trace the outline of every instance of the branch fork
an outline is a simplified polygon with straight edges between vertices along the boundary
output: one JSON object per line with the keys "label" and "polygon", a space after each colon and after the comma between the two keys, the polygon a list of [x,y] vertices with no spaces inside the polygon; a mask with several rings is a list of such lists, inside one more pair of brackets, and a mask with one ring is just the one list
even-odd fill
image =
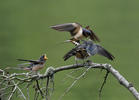
{"label": "branch fork", "polygon": [[[79,64],[69,65],[61,66],[56,68],[52,67],[49,67],[47,68],[45,73],[43,74],[38,74],[30,76],[29,73],[20,73],[6,74],[6,71],[1,69],[0,70],[0,81],[1,79],[0,85],[2,85],[7,86],[9,81],[12,83],[13,84],[11,84],[7,87],[3,87],[3,89],[6,89],[9,87],[16,89],[12,91],[15,91],[17,89],[19,90],[23,98],[25,99],[25,97],[22,91],[19,87],[20,84],[27,83],[27,84],[32,82],[35,81],[37,82],[38,86],[38,88],[41,94],[42,94],[42,90],[39,87],[38,81],[43,79],[47,79],[45,89],[46,87],[46,92],[48,91],[49,80],[53,82],[53,86],[54,86],[54,81],[53,79],[55,74],[62,71],[66,70],[82,68],[82,67],[87,68],[87,70],[91,68],[103,69],[107,70],[107,72],[111,73],[117,80],[118,82],[130,91],[132,95],[137,99],[135,100],[139,100],[139,94],[137,90],[135,88],[132,83],[127,81],[117,70],[112,67],[113,66],[109,64],[105,64],[93,63],[89,61],[83,64]],[[105,84],[107,76],[105,76],[103,83]],[[5,95],[3,94],[1,94],[2,93],[1,91],[2,89],[0,89],[0,96],[1,99],[1,95]],[[88,71],[85,71],[83,75],[80,75],[82,76]],[[14,81],[19,84],[17,84],[13,83]],[[13,94],[13,92],[11,92],[11,97]],[[47,96],[48,93],[46,93],[44,94],[47,94],[44,96]],[[80,79],[80,76],[79,77],[77,80]],[[77,82],[75,80],[75,82],[73,84]],[[22,78],[20,77],[21,75],[22,77]],[[11,98],[10,96],[9,98]],[[107,74],[108,76],[108,73]]]}

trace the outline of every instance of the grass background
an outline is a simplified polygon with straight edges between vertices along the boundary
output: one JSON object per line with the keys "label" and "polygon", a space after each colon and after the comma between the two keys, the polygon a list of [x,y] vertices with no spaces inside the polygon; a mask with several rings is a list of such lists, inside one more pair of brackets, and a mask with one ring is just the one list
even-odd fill
{"label": "grass background", "polygon": [[[59,43],[69,38],[71,36],[65,32],[58,32],[49,28],[50,25],[60,24],[70,22],[78,22],[84,26],[89,25],[93,28],[96,33],[101,40],[100,44],[112,53],[116,58],[114,62],[109,61],[103,57],[97,56],[89,58],[95,62],[100,63],[110,63],[126,77],[129,81],[133,82],[134,86],[139,90],[139,80],[138,76],[139,68],[138,56],[139,46],[138,47],[139,39],[139,1],[137,0],[75,0],[40,0],[42,1],[34,0],[1,0],[0,3],[0,64],[1,68],[8,66],[15,66],[20,63],[16,61],[17,58],[36,59],[42,54],[46,53],[49,59],[46,64],[46,67],[51,66],[57,67],[63,65],[71,64],[74,63],[74,58],[67,60],[69,61],[64,62],[62,58],[65,53],[74,46],[71,44],[61,44]],[[85,100],[83,99],[92,100],[98,100],[98,90],[102,82],[105,72],[101,72],[98,70],[90,70],[85,77],[76,83],[76,84],[67,95],[63,97],[63,100]],[[105,86],[103,90],[103,100],[135,100],[133,96],[123,87],[110,75]],[[68,71],[59,73],[55,77],[55,90],[52,97],[52,100],[57,100],[64,91],[71,83],[68,79],[64,82],[62,81]],[[42,74],[45,70],[45,69],[41,71]],[[19,100],[18,99],[13,100]]]}

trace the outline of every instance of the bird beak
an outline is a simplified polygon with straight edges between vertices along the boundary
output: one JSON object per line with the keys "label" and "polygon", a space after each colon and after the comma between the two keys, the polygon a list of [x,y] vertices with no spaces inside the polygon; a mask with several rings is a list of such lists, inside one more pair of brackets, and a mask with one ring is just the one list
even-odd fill
{"label": "bird beak", "polygon": [[75,41],[73,41],[71,42],[77,46],[81,44]]}
{"label": "bird beak", "polygon": [[44,60],[48,60],[48,59],[46,55],[44,55]]}
{"label": "bird beak", "polygon": [[71,42],[71,40],[67,40],[65,41],[64,42],[64,43]]}
{"label": "bird beak", "polygon": [[65,43],[70,42],[76,45],[76,46],[81,44],[77,42],[72,40],[67,40],[63,42]]}

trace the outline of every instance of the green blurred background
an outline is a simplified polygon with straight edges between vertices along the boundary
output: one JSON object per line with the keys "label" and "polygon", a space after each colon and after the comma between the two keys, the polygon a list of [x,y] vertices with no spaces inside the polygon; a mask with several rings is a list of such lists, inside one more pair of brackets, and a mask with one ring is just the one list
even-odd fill
{"label": "green blurred background", "polygon": [[[133,82],[134,86],[139,90],[139,80],[138,76],[139,68],[139,52],[138,54],[139,48],[138,44],[139,42],[139,0],[58,0],[1,0],[0,3],[0,64],[1,68],[8,66],[15,66],[20,63],[16,61],[17,58],[38,59],[41,54],[46,53],[49,58],[47,62],[46,67],[51,66],[57,67],[63,65],[75,63],[73,58],[69,59],[68,61],[64,62],[62,58],[64,54],[74,46],[71,44],[61,44],[61,42],[65,40],[70,38],[70,34],[66,32],[60,32],[53,30],[48,27],[51,25],[60,24],[70,22],[77,22],[83,25],[83,26],[90,25],[94,30],[98,36],[101,40],[100,44],[112,53],[116,58],[114,62],[108,61],[106,58],[98,56],[92,57],[89,59],[93,59],[94,62],[101,63],[110,63],[126,77],[129,81]],[[104,74],[105,76],[105,71],[101,72],[100,70],[90,70],[85,77],[78,81],[70,91],[68,94],[63,97],[63,100],[98,100],[98,90],[103,80]],[[123,88],[111,74],[103,90],[102,96],[102,100],[136,100],[124,87]],[[66,73],[70,72],[68,71],[56,74],[55,79],[55,90],[51,99],[56,100],[60,97],[65,90],[72,82],[71,80],[67,79],[63,82]],[[45,72],[46,68],[40,72],[42,73]],[[78,73],[79,76],[82,73]]]}

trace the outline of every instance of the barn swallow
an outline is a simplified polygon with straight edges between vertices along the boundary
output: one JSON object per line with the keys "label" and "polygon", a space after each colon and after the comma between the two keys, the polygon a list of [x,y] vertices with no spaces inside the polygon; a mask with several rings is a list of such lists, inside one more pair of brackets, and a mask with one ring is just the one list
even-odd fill
{"label": "barn swallow", "polygon": [[70,57],[75,56],[76,59],[79,59],[84,60],[91,56],[95,56],[93,55],[98,54],[107,58],[110,60],[114,60],[115,57],[105,49],[101,46],[97,44],[93,43],[93,41],[89,40],[87,41],[85,41],[81,44],[77,46],[64,55],[64,61],[65,61],[70,58]]}
{"label": "barn swallow", "polygon": [[30,65],[25,67],[20,67],[24,70],[35,71],[37,71],[43,68],[47,59],[48,59],[45,53],[44,55],[43,55],[37,60],[30,60],[20,59],[16,59],[19,61],[23,61],[30,62],[28,64]]}
{"label": "barn swallow", "polygon": [[79,42],[83,37],[88,38],[86,37],[90,37],[91,40],[100,42],[99,38],[95,35],[95,33],[91,30],[89,26],[86,26],[84,29],[80,24],[76,23],[64,23],[66,24],[62,24],[51,26],[51,28],[59,31],[66,31],[70,32],[70,33],[73,38],[69,39],[71,40],[69,41],[73,43],[73,41]]}

